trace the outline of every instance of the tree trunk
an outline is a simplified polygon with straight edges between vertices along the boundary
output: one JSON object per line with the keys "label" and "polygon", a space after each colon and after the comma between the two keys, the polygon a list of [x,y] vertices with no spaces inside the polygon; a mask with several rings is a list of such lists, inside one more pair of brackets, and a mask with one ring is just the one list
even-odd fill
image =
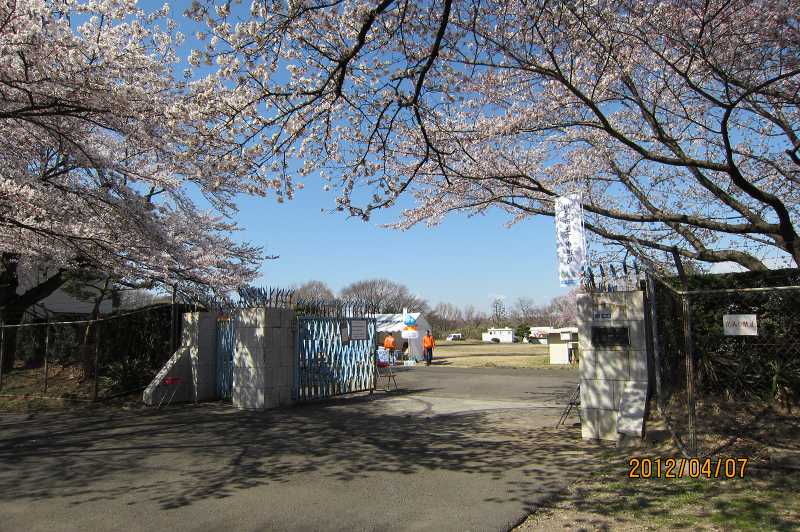
{"label": "tree trunk", "polygon": [[[20,324],[26,310],[36,303],[47,297],[65,283],[64,271],[59,269],[57,273],[36,286],[31,287],[21,294],[17,294],[19,286],[18,268],[20,257],[16,254],[3,252],[0,256],[0,320],[6,325],[16,325]],[[17,334],[18,328],[5,328],[3,352],[3,374],[12,369],[16,355]]]}
{"label": "tree trunk", "polygon": [[97,335],[94,329],[100,325],[96,321],[99,317],[99,312],[100,306],[108,294],[111,283],[111,279],[107,277],[103,287],[94,301],[93,308],[89,317],[89,321],[86,325],[84,332],[84,336],[81,348],[81,362],[83,373],[83,379],[95,378],[97,370],[95,366],[96,358],[95,356],[97,348]]}
{"label": "tree trunk", "polygon": [[[16,327],[6,327],[3,337],[3,350],[2,373],[6,374],[13,369],[16,355],[17,335],[19,329]],[[0,313],[0,320],[5,325],[18,325],[21,321],[23,315],[23,311],[18,312],[12,308],[4,308]]]}

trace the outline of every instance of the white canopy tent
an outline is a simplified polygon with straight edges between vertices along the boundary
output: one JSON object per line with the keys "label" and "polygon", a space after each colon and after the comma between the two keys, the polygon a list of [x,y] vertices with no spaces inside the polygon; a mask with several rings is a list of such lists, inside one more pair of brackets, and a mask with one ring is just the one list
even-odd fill
{"label": "white canopy tent", "polygon": [[376,323],[379,345],[383,345],[383,340],[388,333],[392,332],[396,340],[396,345],[399,350],[407,340],[410,349],[409,356],[417,361],[423,361],[422,339],[427,330],[432,330],[430,325],[421,313],[410,312],[409,315],[416,319],[416,324],[418,337],[414,339],[405,339],[401,337],[402,332],[405,328],[403,313],[389,314],[376,314]]}

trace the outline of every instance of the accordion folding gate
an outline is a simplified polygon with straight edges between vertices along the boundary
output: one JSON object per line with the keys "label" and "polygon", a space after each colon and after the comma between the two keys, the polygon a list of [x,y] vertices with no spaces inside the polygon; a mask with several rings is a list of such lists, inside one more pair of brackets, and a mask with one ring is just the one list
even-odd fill
{"label": "accordion folding gate", "polygon": [[297,351],[293,395],[295,401],[312,401],[355,392],[371,391],[375,389],[376,375],[376,319],[366,317],[362,318],[352,317],[341,318],[329,317],[297,317]]}

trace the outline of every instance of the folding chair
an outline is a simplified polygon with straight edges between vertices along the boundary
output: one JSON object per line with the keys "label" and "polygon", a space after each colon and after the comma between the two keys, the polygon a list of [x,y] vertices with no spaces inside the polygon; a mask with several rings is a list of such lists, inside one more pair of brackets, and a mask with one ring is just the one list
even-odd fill
{"label": "folding chair", "polygon": [[[166,406],[170,405],[179,388],[183,383],[183,379],[176,377],[168,377],[162,380],[162,385],[170,386],[172,391],[170,395],[169,392],[170,388],[168,388],[162,396],[157,406],[157,409],[161,409],[165,404],[166,399]],[[169,399],[166,398],[169,393]]]}
{"label": "folding chair", "polygon": [[393,371],[391,363],[383,361],[378,360],[376,364],[377,375],[379,379],[383,378],[386,379],[385,384],[383,387],[384,391],[391,391],[391,383],[394,382],[395,390],[399,389],[398,388],[394,371]]}

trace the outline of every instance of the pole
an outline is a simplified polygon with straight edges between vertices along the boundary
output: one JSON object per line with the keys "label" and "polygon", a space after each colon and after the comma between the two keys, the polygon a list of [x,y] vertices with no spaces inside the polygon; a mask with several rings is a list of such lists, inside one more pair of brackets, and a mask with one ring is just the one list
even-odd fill
{"label": "pole", "polygon": [[48,363],[49,341],[49,317],[45,324],[46,328],[46,334],[44,356],[44,394],[46,395],[48,387]]}
{"label": "pole", "polygon": [[690,301],[689,285],[687,276],[682,264],[682,261],[677,249],[673,249],[673,257],[682,285],[684,293],[680,295],[682,306],[686,376],[687,398],[687,404],[689,432],[689,450],[692,456],[696,456],[696,447],[695,398],[694,359],[692,335],[692,319]]}
{"label": "pole", "polygon": [[176,288],[174,284],[172,288],[171,309],[171,315],[170,338],[170,354],[174,353],[176,350],[175,332],[176,318]]}
{"label": "pole", "polygon": [[686,365],[687,399],[689,431],[689,445],[691,454],[696,457],[696,435],[695,412],[695,397],[694,360],[692,334],[692,318],[690,305],[689,294],[682,296],[682,300],[684,319],[684,334]]}
{"label": "pole", "polygon": [[5,329],[4,322],[0,320],[0,390],[2,387],[3,365],[4,361],[4,347],[5,341],[4,335]]}
{"label": "pole", "polygon": [[663,400],[661,372],[661,359],[660,346],[658,336],[657,314],[655,294],[655,284],[649,271],[647,274],[647,281],[648,301],[650,308],[651,329],[653,352],[654,371],[657,401],[658,406],[663,412],[665,408],[665,404]]}
{"label": "pole", "polygon": [[98,365],[99,351],[100,338],[99,329],[99,320],[95,320],[94,327],[95,325],[95,347],[94,370],[94,375],[93,396],[92,400],[97,402],[98,391],[99,369]]}

